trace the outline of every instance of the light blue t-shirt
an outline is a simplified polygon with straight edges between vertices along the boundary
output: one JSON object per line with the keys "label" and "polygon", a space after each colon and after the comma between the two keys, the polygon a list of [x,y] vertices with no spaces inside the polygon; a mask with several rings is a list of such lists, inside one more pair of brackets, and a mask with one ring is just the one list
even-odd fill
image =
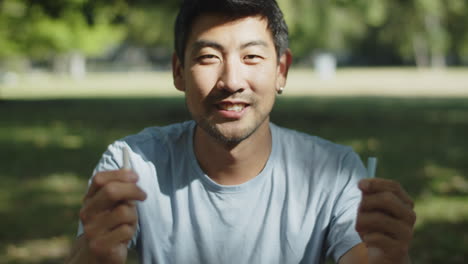
{"label": "light blue t-shirt", "polygon": [[[219,185],[204,174],[195,157],[193,147],[193,137],[195,122],[190,121],[163,127],[148,128],[137,134],[111,144],[94,171],[114,170],[122,167],[122,147],[129,146],[132,169],[141,177],[138,184],[148,195],[146,200],[137,204],[139,218],[137,232],[132,243],[139,253],[141,263],[148,264],[152,263],[210,264],[249,263],[256,264],[323,263],[327,256],[332,256],[337,261],[345,253],[361,241],[354,228],[358,205],[361,197],[356,183],[366,175],[362,162],[352,149],[312,136],[270,124],[272,135],[272,152],[262,172],[251,180],[240,185],[230,186]],[[83,231],[80,224],[79,235]]]}

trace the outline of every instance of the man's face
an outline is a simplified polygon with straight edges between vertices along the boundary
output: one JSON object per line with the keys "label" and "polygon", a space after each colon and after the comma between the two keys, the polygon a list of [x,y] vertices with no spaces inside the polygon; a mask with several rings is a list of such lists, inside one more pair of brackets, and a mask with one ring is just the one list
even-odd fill
{"label": "man's face", "polygon": [[186,46],[184,67],[174,57],[174,80],[176,87],[186,93],[186,103],[193,118],[202,129],[210,135],[226,143],[237,143],[250,136],[260,127],[267,127],[270,113],[274,104],[276,91],[285,84],[286,75],[290,60],[289,52],[278,62],[274,43],[270,32],[267,27],[267,20],[257,16],[243,18],[232,21],[227,20],[221,16],[209,15],[201,15],[194,23]]}

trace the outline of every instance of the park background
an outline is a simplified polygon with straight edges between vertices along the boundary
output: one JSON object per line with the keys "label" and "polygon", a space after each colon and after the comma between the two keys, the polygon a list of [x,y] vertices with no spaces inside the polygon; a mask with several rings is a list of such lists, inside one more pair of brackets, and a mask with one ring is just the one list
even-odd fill
{"label": "park background", "polygon": [[[0,263],[63,263],[75,236],[80,206],[92,170],[106,146],[115,140],[149,126],[162,125],[189,119],[182,94],[173,88],[170,67],[173,40],[172,29],[178,1],[113,0],[2,0],[0,4]],[[415,264],[437,263],[462,264],[468,259],[468,93],[468,1],[464,0],[279,0],[290,29],[290,40],[295,59],[284,94],[278,100],[272,115],[272,122],[354,147],[364,161],[371,155],[379,158],[377,177],[399,180],[415,200],[418,217],[411,253]],[[129,262],[136,264],[134,254]]]}

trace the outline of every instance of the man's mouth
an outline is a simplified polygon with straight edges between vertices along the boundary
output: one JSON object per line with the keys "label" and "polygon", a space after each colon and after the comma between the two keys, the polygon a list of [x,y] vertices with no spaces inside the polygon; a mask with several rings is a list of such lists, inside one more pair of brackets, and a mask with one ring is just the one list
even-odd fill
{"label": "man's mouth", "polygon": [[239,103],[219,103],[221,104],[217,104],[218,109],[220,110],[237,112],[241,112],[248,106],[247,104]]}

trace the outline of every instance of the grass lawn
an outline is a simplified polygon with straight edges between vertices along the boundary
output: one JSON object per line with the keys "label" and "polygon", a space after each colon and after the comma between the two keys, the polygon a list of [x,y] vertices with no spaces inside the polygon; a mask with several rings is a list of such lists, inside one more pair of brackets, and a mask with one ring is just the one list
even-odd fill
{"label": "grass lawn", "polygon": [[[348,69],[340,69],[333,80],[322,80],[309,69],[292,69],[289,74],[285,94],[291,96],[345,96],[350,97],[363,96],[430,97],[463,97],[468,98],[468,68],[457,68],[444,71],[422,70],[411,68],[352,68]],[[110,94],[113,98],[178,96],[182,94],[173,87],[171,72],[124,72],[122,73],[89,73],[86,79],[78,80],[72,80],[65,76],[58,76],[40,73],[25,75],[19,75],[15,81],[9,84],[0,85],[0,98],[9,99],[29,99],[98,98],[107,98]]]}
{"label": "grass lawn", "polygon": [[[79,208],[90,173],[108,144],[123,136],[140,131],[143,127],[167,124],[189,119],[182,96],[169,90],[173,89],[168,74],[144,79],[143,74],[131,81],[116,75],[121,82],[106,79],[95,83],[91,80],[79,81],[87,83],[83,93],[74,82],[63,80],[62,87],[59,80],[30,82],[29,93],[23,78],[16,91],[10,87],[0,87],[0,93],[5,99],[0,102],[0,263],[62,263],[76,232]],[[439,91],[425,94],[410,93],[391,96],[372,96],[376,90],[357,89],[343,97],[336,97],[340,93],[316,94],[310,91],[300,93],[301,85],[299,79],[290,79],[290,95],[279,97],[271,120],[280,125],[317,135],[352,147],[365,159],[369,156],[379,156],[378,177],[395,179],[401,182],[415,199],[418,218],[412,252],[414,264],[440,263],[449,264],[465,263],[468,258],[468,129],[468,98],[453,98],[456,91],[468,82],[460,83],[455,80],[466,78],[454,71],[452,78],[444,83],[452,83],[446,98],[436,97]],[[110,83],[116,83],[117,96],[111,97]],[[60,89],[69,89],[61,94],[52,92]],[[151,90],[153,86],[163,87],[155,92]],[[459,91],[456,96],[463,96],[463,91]],[[346,86],[340,83],[335,89]],[[92,93],[92,87],[99,90]],[[361,72],[358,76],[369,75]]]}

